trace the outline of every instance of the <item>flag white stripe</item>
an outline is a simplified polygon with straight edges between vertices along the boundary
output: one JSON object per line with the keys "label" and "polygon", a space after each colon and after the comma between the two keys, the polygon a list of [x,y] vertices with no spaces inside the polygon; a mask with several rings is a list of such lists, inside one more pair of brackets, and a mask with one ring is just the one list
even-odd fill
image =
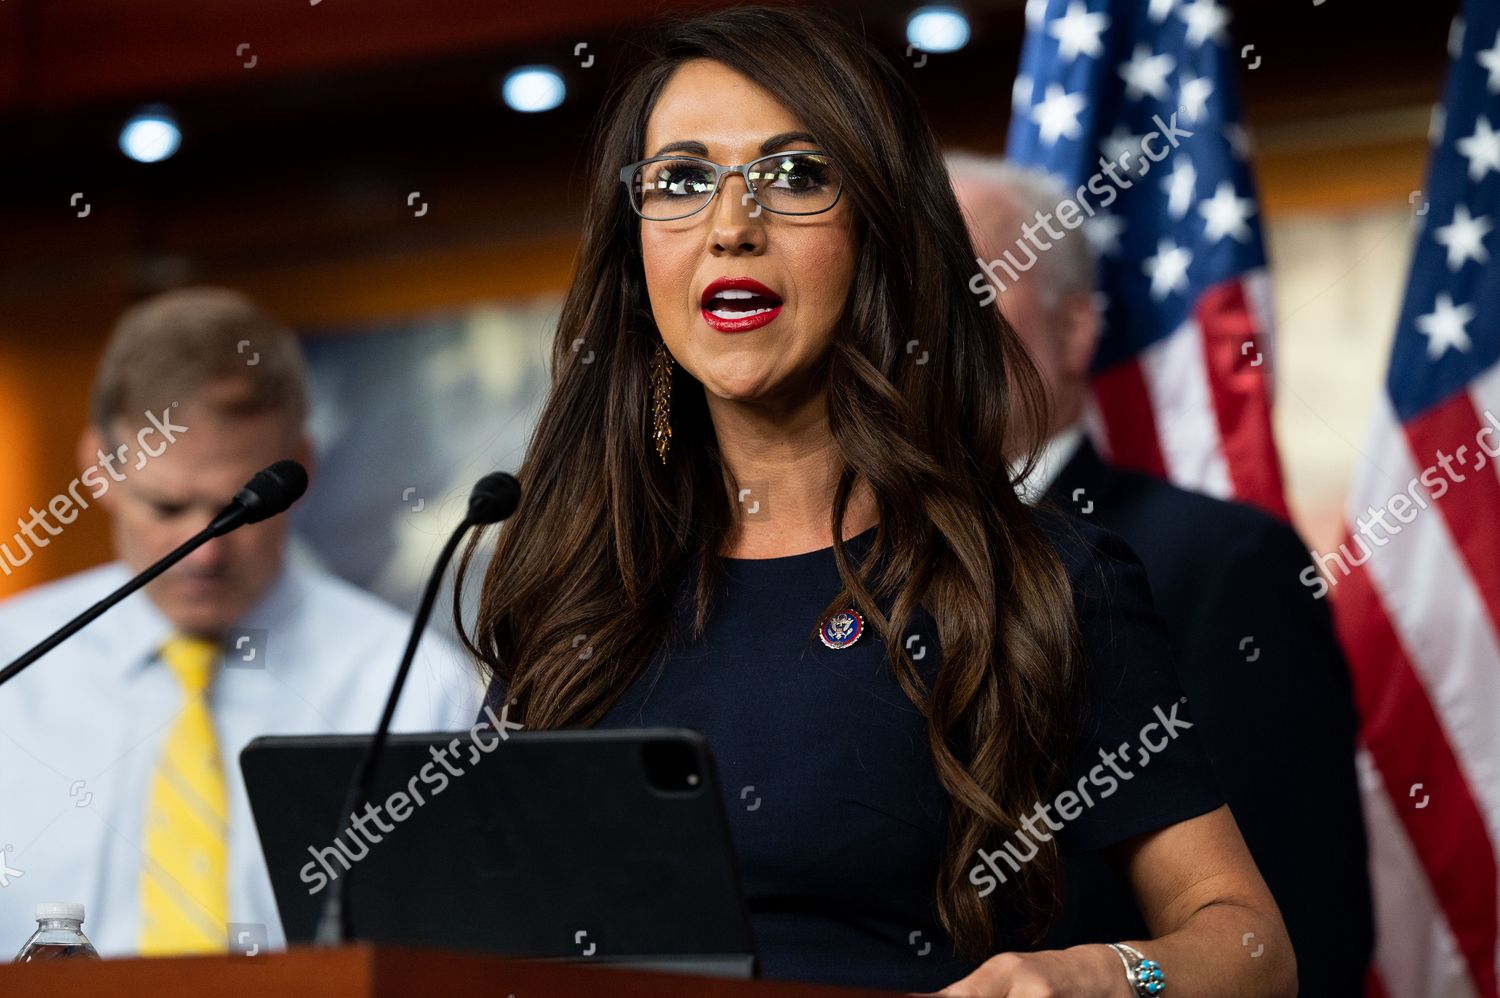
{"label": "flag white stripe", "polygon": [[1082,421],[1085,431],[1103,459],[1109,460],[1113,457],[1108,443],[1109,437],[1104,418],[1095,395],[1092,391],[1085,393]]}
{"label": "flag white stripe", "polygon": [[1268,399],[1274,400],[1277,340],[1274,313],[1274,302],[1271,278],[1266,268],[1254,268],[1240,277],[1247,307],[1257,332],[1257,347],[1264,356],[1263,381]]}
{"label": "flag white stripe", "polygon": [[1471,998],[1477,994],[1443,910],[1433,894],[1419,856],[1412,847],[1372,757],[1363,748],[1357,754],[1372,878],[1376,940],[1375,964],[1388,995],[1439,996],[1446,998]]}
{"label": "flag white stripe", "polygon": [[1171,335],[1147,348],[1139,356],[1143,380],[1152,406],[1159,442],[1169,479],[1175,484],[1226,499],[1234,494],[1217,422],[1216,410],[1209,385],[1200,327],[1192,318]]}
{"label": "flag white stripe", "polygon": [[[1493,365],[1469,384],[1468,390],[1481,427],[1493,427],[1500,424],[1500,363]],[[1490,451],[1500,450],[1500,429],[1486,436],[1483,442],[1488,445]],[[1490,457],[1486,451],[1490,471],[1500,477],[1500,458]],[[1486,411],[1494,417],[1493,421],[1486,420]]]}

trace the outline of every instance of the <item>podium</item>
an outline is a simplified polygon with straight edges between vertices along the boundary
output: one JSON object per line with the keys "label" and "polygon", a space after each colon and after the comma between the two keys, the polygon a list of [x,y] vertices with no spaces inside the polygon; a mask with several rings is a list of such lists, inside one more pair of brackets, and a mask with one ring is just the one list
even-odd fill
{"label": "podium", "polygon": [[648,972],[588,964],[520,961],[478,954],[356,944],[334,949],[305,948],[254,956],[206,956],[147,959],[73,960],[24,965],[0,964],[0,994],[8,998],[55,998],[59,995],[107,998],[392,998],[435,994],[457,998],[753,998],[897,998],[895,993],[771,981],[732,980]]}

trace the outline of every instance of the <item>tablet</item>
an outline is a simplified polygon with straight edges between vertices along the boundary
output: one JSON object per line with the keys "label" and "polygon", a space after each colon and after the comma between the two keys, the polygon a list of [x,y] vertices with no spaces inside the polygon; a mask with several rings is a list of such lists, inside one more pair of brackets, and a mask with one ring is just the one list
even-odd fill
{"label": "tablet", "polygon": [[753,977],[754,952],[748,915],[713,762],[705,738],[687,730],[657,729],[494,733],[485,731],[391,736],[369,797],[346,825],[338,814],[369,738],[361,736],[261,737],[245,746],[240,763],[286,938],[293,944],[311,943],[326,890],[336,877],[350,877],[346,902],[353,937],[378,943],[494,953],[517,957],[602,962],[719,976]]}

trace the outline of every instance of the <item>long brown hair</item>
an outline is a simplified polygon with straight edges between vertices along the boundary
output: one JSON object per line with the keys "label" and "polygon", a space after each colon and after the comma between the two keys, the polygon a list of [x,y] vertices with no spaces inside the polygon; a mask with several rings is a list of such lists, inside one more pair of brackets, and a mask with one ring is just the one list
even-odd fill
{"label": "long brown hair", "polygon": [[[823,612],[855,603],[883,640],[900,685],[925,717],[938,778],[951,797],[945,857],[935,889],[940,921],[963,953],[982,957],[994,949],[995,911],[966,878],[978,849],[1006,838],[1062,778],[1071,737],[1079,641],[1068,579],[1056,554],[1016,494],[1006,460],[1010,406],[1019,403],[1030,426],[1045,426],[1041,383],[1012,328],[966,290],[974,255],[932,133],[915,95],[890,64],[832,16],[816,9],[744,7],[683,20],[668,27],[658,54],[615,95],[593,158],[580,253],[554,341],[552,385],[521,469],[524,499],[500,535],[484,581],[472,649],[517,704],[511,714],[530,728],[588,726],[599,720],[671,635],[672,597],[682,572],[697,571],[692,635],[701,636],[735,508],[736,481],[720,457],[701,384],[677,366],[671,395],[673,433],[669,461],[661,466],[650,440],[649,360],[659,339],[646,294],[638,226],[619,179],[619,168],[642,157],[646,122],[666,80],[687,59],[713,59],[756,81],[796,115],[840,166],[844,196],[853,204],[858,243],[854,281],[828,362],[828,424],[844,461],[831,510],[834,556],[845,588]],[[1051,841],[1010,886],[1035,940],[1056,912],[1060,866]],[[880,512],[872,549],[858,568],[845,552],[843,519],[855,482],[866,481]],[[901,643],[909,618],[920,603],[937,621],[944,662],[929,689]],[[577,635],[584,635],[593,653],[580,658]]]}

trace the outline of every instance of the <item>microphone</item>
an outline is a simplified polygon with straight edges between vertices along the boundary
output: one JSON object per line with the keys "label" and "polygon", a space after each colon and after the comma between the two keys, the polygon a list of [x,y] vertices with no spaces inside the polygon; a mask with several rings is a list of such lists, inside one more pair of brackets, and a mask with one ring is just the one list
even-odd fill
{"label": "microphone", "polygon": [[208,541],[249,523],[259,522],[285,511],[305,492],[308,481],[306,470],[294,460],[282,460],[257,473],[207,527],[71,621],[0,671],[1,686],[125,598],[141,588]]}
{"label": "microphone", "polygon": [[519,482],[512,475],[502,472],[493,472],[486,475],[476,483],[470,495],[467,520],[470,525],[486,525],[502,521],[512,515],[519,503],[521,491]]}
{"label": "microphone", "polygon": [[[471,490],[467,515],[449,537],[428,580],[419,605],[405,650],[376,729],[364,752],[356,776],[339,814],[335,840],[349,829],[348,818],[370,793],[375,772],[384,750],[395,710],[413,661],[420,638],[426,627],[445,571],[462,538],[472,527],[500,522],[514,513],[521,496],[521,485],[511,474],[494,472],[482,477]],[[348,883],[354,871],[351,865],[341,876],[334,879],[323,902],[314,940],[319,946],[336,946],[350,939],[350,917],[347,903]]]}
{"label": "microphone", "polygon": [[216,516],[207,529],[213,532],[211,536],[220,536],[242,525],[260,522],[283,512],[302,496],[308,485],[307,471],[294,460],[282,460],[260,471],[236,494],[231,502]]}

